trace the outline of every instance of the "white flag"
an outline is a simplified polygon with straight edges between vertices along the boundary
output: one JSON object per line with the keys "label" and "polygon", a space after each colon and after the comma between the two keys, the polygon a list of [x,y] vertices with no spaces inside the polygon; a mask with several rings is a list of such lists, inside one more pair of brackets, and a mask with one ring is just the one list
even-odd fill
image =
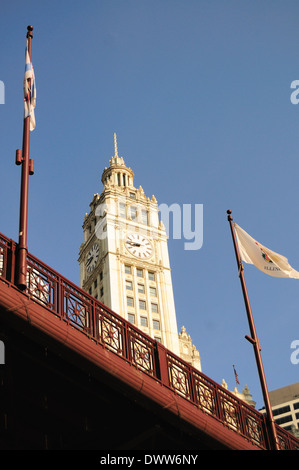
{"label": "white flag", "polygon": [[235,222],[234,224],[235,230],[239,248],[239,250],[242,261],[254,265],[263,272],[273,277],[294,278],[299,278],[299,272],[293,269],[288,263],[288,259],[281,255],[276,253],[262,245],[255,240],[240,227]]}
{"label": "white flag", "polygon": [[28,51],[28,47],[26,47],[25,54],[25,64],[24,87],[24,118],[30,117],[30,131],[34,130],[36,125],[35,120],[35,114],[34,110],[36,105],[36,90],[34,70],[32,64],[30,60]]}

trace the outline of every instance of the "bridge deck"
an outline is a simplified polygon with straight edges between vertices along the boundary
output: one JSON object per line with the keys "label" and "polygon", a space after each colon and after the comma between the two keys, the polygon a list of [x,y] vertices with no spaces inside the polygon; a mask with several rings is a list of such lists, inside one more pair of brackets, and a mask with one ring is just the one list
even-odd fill
{"label": "bridge deck", "polygon": [[[51,390],[51,405],[43,403],[43,413],[47,409],[47,422],[53,433],[43,431],[44,440],[42,445],[52,448],[64,448],[62,442],[74,445],[65,437],[58,442],[48,437],[61,427],[60,436],[70,433],[69,424],[73,422],[77,414],[86,422],[76,440],[76,445],[100,448],[136,448],[140,445],[164,445],[179,449],[185,448],[202,449],[266,450],[270,448],[265,416],[191,366],[106,307],[97,300],[33,256],[28,253],[28,288],[23,293],[14,285],[14,272],[16,243],[0,234],[0,338],[5,343],[6,365],[1,367],[3,384],[8,384],[5,393],[10,393],[16,407],[18,392],[21,405],[17,409],[24,414],[24,396],[29,399],[39,390],[39,403],[42,394],[49,399],[47,390]],[[299,449],[299,441],[289,433],[277,426],[281,449],[292,450]],[[11,413],[2,408],[3,433],[8,433]],[[11,365],[18,388],[13,387],[13,380],[7,375]],[[61,387],[61,393],[57,393],[54,383]],[[94,432],[82,435],[83,428]],[[60,421],[56,411],[61,408]],[[40,386],[37,377],[43,377]],[[24,388],[24,395],[20,392],[19,387]],[[14,411],[14,423],[18,416]],[[66,425],[64,414],[69,418]],[[31,377],[26,382],[26,374]]]}

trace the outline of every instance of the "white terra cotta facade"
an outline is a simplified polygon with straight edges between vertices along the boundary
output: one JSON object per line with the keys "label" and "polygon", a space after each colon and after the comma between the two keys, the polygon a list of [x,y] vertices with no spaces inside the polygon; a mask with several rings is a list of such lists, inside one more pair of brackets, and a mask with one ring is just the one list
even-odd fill
{"label": "white terra cotta facade", "polygon": [[[112,310],[133,323],[141,330],[162,343],[166,347],[200,369],[200,360],[198,351],[192,345],[191,338],[184,333],[184,345],[180,339],[183,335],[178,333],[166,233],[163,223],[159,221],[159,212],[156,197],[148,198],[141,187],[134,188],[134,172],[125,165],[123,158],[118,156],[116,138],[114,134],[115,155],[111,158],[109,167],[104,169],[102,176],[103,190],[101,194],[95,194],[90,205],[90,213],[85,215],[83,226],[84,234],[84,242],[81,246],[79,255],[81,287],[97,298]],[[186,348],[186,339],[190,347]],[[190,355],[185,355],[188,348]]]}

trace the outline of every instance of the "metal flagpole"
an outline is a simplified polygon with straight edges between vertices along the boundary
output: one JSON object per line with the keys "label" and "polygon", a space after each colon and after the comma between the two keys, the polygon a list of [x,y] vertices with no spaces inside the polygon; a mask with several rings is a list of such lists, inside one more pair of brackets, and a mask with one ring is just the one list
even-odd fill
{"label": "metal flagpole", "polygon": [[261,355],[261,349],[259,340],[257,336],[254,322],[246,286],[241,258],[239,252],[235,233],[233,225],[233,220],[230,209],[227,212],[235,251],[240,279],[244,298],[251,336],[246,335],[245,338],[253,345],[258,371],[262,390],[266,411],[266,415],[272,442],[273,450],[279,450],[279,446],[273,414],[270,402]]}
{"label": "metal flagpole", "polygon": [[[31,164],[29,156],[30,152],[30,116],[24,118],[23,127],[23,143],[22,152],[17,149],[16,156],[16,164],[22,164],[21,179],[20,202],[19,227],[19,241],[17,249],[17,271],[16,273],[17,277],[16,282],[19,288],[23,290],[26,288],[27,262],[27,254],[28,250],[27,245],[28,208],[28,198],[29,176],[31,173]],[[27,28],[27,44],[29,57],[31,62],[31,43],[33,35],[32,33],[33,27],[29,25]]]}

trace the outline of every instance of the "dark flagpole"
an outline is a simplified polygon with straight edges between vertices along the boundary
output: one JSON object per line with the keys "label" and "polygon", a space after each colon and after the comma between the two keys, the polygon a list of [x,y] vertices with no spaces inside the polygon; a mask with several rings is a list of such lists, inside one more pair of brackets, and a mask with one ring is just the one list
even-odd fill
{"label": "dark flagpole", "polygon": [[[28,199],[29,175],[31,172],[31,164],[29,156],[30,154],[30,116],[24,117],[23,129],[23,143],[22,152],[17,149],[16,156],[16,164],[22,164],[21,179],[20,202],[19,229],[19,241],[17,249],[17,262],[16,283],[20,289],[24,290],[26,287],[27,263],[27,251],[28,253],[27,240],[28,214]],[[31,43],[33,35],[32,33],[33,27],[29,25],[27,28],[27,42],[29,57],[31,62]]]}
{"label": "dark flagpole", "polygon": [[240,279],[244,298],[251,336],[246,335],[245,338],[253,345],[258,371],[262,390],[266,411],[266,416],[272,442],[271,443],[273,450],[279,450],[279,447],[276,430],[272,409],[270,403],[269,395],[261,356],[261,349],[259,340],[257,336],[254,322],[246,286],[241,258],[239,252],[235,233],[233,225],[233,220],[230,209],[227,212],[235,251]]}

